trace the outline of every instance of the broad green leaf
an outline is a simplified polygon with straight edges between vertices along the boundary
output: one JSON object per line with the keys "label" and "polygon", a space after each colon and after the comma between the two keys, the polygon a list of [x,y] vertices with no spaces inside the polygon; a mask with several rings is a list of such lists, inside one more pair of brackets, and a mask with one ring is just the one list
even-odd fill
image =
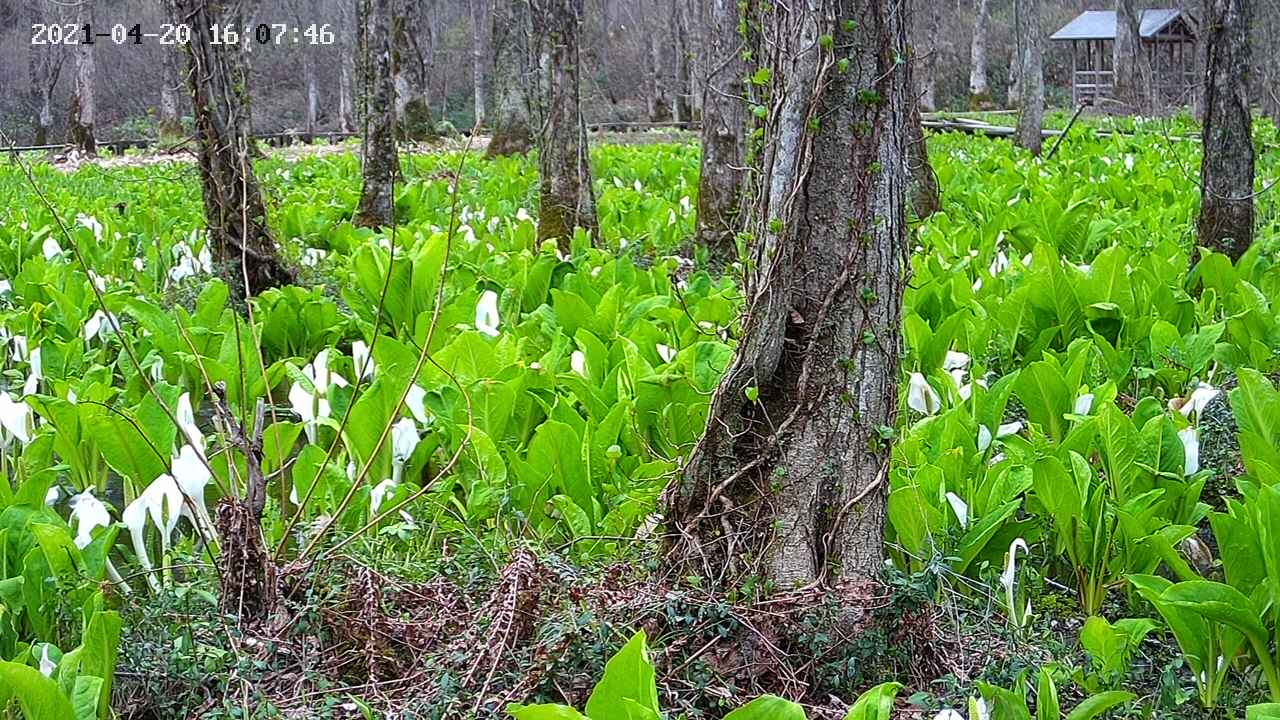
{"label": "broad green leaf", "polygon": [[648,656],[645,632],[641,630],[637,632],[625,646],[606,663],[604,674],[593,690],[586,706],[587,715],[593,720],[637,720],[639,716],[626,706],[626,700],[631,700],[642,710],[650,711],[656,719],[660,713],[658,702],[655,672]]}
{"label": "broad green leaf", "polygon": [[862,694],[857,700],[845,716],[843,720],[892,720],[892,712],[894,701],[899,690],[903,687],[901,683],[893,682],[887,682],[876,686]]}
{"label": "broad green leaf", "polygon": [[806,720],[806,715],[802,706],[772,695],[763,695],[724,716],[724,720]]}
{"label": "broad green leaf", "polygon": [[1137,697],[1132,693],[1120,691],[1108,691],[1093,695],[1087,698],[1078,705],[1067,715],[1066,720],[1091,720],[1114,708],[1133,700]]}
{"label": "broad green leaf", "polygon": [[506,712],[517,720],[592,720],[571,707],[554,704],[528,705],[511,704],[506,707]]}
{"label": "broad green leaf", "polygon": [[0,661],[0,687],[16,699],[25,720],[71,720],[78,717],[75,708],[53,680],[45,677],[36,669],[22,664]]}

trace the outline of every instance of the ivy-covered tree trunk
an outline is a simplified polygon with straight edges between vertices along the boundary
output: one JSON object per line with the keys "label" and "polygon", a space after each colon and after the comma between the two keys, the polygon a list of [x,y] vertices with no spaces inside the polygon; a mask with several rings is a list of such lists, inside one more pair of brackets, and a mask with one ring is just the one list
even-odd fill
{"label": "ivy-covered tree trunk", "polygon": [[[66,142],[87,156],[96,156],[96,143],[94,132],[96,103],[95,98],[96,68],[93,43],[78,43],[73,49],[75,68]],[[92,24],[94,20],[93,2],[80,2],[71,6],[72,22],[77,28],[86,23]]]}
{"label": "ivy-covered tree trunk", "polygon": [[1020,114],[1016,132],[1018,145],[1029,150],[1033,155],[1039,155],[1042,148],[1042,129],[1045,104],[1042,56],[1042,42],[1040,0],[1019,0],[1020,6],[1018,35],[1022,54],[1020,80]]}
{"label": "ivy-covered tree trunk", "polygon": [[1113,49],[1114,86],[1113,97],[1123,103],[1133,112],[1148,112],[1151,107],[1150,87],[1151,75],[1149,59],[1143,49],[1140,36],[1141,8],[1134,0],[1115,0],[1116,36]]}
{"label": "ivy-covered tree trunk", "polygon": [[392,68],[393,45],[393,0],[362,0],[360,26],[363,37],[362,45],[367,53],[362,64],[368,73],[364,85],[366,110],[363,115],[362,152],[362,170],[363,186],[355,221],[357,225],[373,227],[390,225],[394,220],[394,182],[399,173],[398,151],[396,144],[396,128],[395,85]]}
{"label": "ivy-covered tree trunk", "polygon": [[702,150],[697,223],[698,242],[711,252],[713,264],[723,265],[737,258],[736,238],[743,226],[742,203],[748,115],[747,87],[744,80],[750,73],[743,57],[751,25],[743,19],[752,16],[753,3],[741,3],[737,0],[711,0],[710,25],[707,32],[708,57],[714,58],[706,83],[702,106]]}
{"label": "ivy-covered tree trunk", "polygon": [[529,88],[537,85],[530,54],[529,37],[531,33],[529,6],[529,0],[494,0],[492,6],[492,24],[491,43],[494,53],[492,84],[493,104],[491,122],[493,130],[486,154],[490,157],[527,153],[532,144]]}
{"label": "ivy-covered tree trunk", "polygon": [[175,0],[175,22],[191,27],[191,40],[185,47],[187,64],[185,72],[191,93],[206,219],[214,256],[233,293],[240,299],[292,281],[292,274],[281,261],[267,223],[266,211],[252,166],[247,123],[242,116],[248,110],[243,102],[245,69],[238,48],[214,43],[209,28],[229,23],[231,4],[207,0]]}
{"label": "ivy-covered tree trunk", "polygon": [[976,14],[970,48],[970,58],[971,62],[969,84],[970,110],[982,110],[991,108],[991,94],[987,74],[987,60],[989,0],[977,0]]}
{"label": "ivy-covered tree trunk", "polygon": [[1249,96],[1251,52],[1249,35],[1252,16],[1249,0],[1209,0],[1209,16],[1203,28],[1206,34],[1207,73],[1201,178],[1201,207],[1198,222],[1200,244],[1238,260],[1253,241],[1255,213],[1253,195],[1255,164]]}
{"label": "ivy-covered tree trunk", "polygon": [[829,581],[837,577],[876,577],[882,566],[890,435],[896,417],[906,245],[908,84],[905,13],[899,0],[802,0],[763,8],[764,51],[755,61],[772,75],[762,148],[753,164],[754,189],[747,228],[754,236],[742,336],[735,356],[711,402],[706,432],[666,496],[667,560],[675,574],[698,574],[713,583],[735,583],[752,576],[784,587]]}
{"label": "ivy-covered tree trunk", "polygon": [[539,125],[540,212],[538,226],[538,240],[556,240],[562,250],[567,250],[575,227],[582,227],[595,236],[598,226],[586,129],[580,102],[580,73],[579,30],[582,22],[583,0],[531,0],[533,35],[542,45],[540,56],[542,83]]}

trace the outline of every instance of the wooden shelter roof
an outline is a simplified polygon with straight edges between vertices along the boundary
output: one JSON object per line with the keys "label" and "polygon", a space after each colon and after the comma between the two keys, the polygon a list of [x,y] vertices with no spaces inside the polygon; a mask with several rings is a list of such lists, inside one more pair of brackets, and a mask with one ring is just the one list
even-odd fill
{"label": "wooden shelter roof", "polygon": [[[1050,40],[1059,41],[1088,40],[1114,40],[1116,36],[1116,13],[1112,11],[1085,11],[1050,36]],[[1150,39],[1165,31],[1181,21],[1182,28],[1189,37],[1195,38],[1195,19],[1178,9],[1146,9],[1141,11],[1140,38]]]}

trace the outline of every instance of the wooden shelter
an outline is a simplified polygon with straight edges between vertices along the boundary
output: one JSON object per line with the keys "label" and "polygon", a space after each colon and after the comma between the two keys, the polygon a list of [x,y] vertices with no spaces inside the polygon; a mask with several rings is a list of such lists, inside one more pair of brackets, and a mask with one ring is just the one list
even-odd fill
{"label": "wooden shelter", "polygon": [[[1142,9],[1139,33],[1143,52],[1147,54],[1152,70],[1151,96],[1157,104],[1178,104],[1192,102],[1197,85],[1194,68],[1198,26],[1195,18],[1188,13],[1175,9]],[[1052,35],[1050,40],[1071,44],[1073,105],[1094,104],[1113,97],[1114,79],[1113,57],[1117,23],[1115,11],[1085,11]]]}

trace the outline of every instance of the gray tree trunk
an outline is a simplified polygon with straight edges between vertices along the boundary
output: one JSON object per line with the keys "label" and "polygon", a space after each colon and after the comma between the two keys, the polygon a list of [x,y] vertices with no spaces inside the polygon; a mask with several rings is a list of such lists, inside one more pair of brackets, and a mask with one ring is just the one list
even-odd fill
{"label": "gray tree trunk", "polygon": [[735,583],[752,576],[785,587],[830,581],[834,576],[874,578],[881,572],[890,446],[876,429],[895,426],[905,268],[908,258],[906,238],[908,86],[905,16],[896,0],[805,0],[775,5],[763,20],[766,54],[756,61],[773,72],[763,146],[752,167],[758,182],[750,210],[749,230],[755,235],[742,336],[735,356],[711,402],[706,432],[666,496],[667,559],[675,572],[699,574],[714,583]]}
{"label": "gray tree trunk", "polygon": [[363,44],[368,54],[363,63],[369,73],[364,84],[366,95],[364,125],[362,134],[363,186],[355,221],[357,225],[374,227],[391,225],[394,221],[394,183],[399,174],[398,153],[396,143],[396,123],[395,82],[393,75],[393,38],[394,0],[362,0],[361,32],[365,34]]}
{"label": "gray tree trunk", "polygon": [[491,40],[494,54],[492,85],[493,91],[493,132],[486,153],[489,157],[526,153],[532,145],[529,88],[537,85],[537,79],[530,53],[530,23],[529,0],[494,0]]}
{"label": "gray tree trunk", "polygon": [[179,144],[185,139],[180,117],[180,94],[184,82],[179,68],[180,50],[172,47],[162,47],[162,75],[158,112],[158,141],[161,147],[172,147]]}
{"label": "gray tree trunk", "polygon": [[309,143],[314,137],[318,123],[318,82],[313,54],[303,51],[303,72],[306,95],[306,104],[304,122],[304,133]]}
{"label": "gray tree trunk", "polygon": [[1142,46],[1140,35],[1141,7],[1135,4],[1135,0],[1115,0],[1116,26],[1116,37],[1113,48],[1114,88],[1114,98],[1126,105],[1129,111],[1139,113],[1149,112],[1151,108],[1151,71],[1149,59]]}
{"label": "gray tree trunk", "polygon": [[[355,48],[344,48],[340,55],[339,64],[338,105],[337,113],[338,129],[343,132],[355,132],[355,105],[353,99],[353,55],[358,57],[362,52],[357,41]],[[355,27],[354,16],[352,10],[353,0],[338,0],[338,18],[343,27]]]}
{"label": "gray tree trunk", "polygon": [[1022,59],[1021,67],[1020,112],[1016,135],[1018,145],[1028,150],[1034,155],[1039,155],[1042,147],[1042,129],[1045,104],[1042,57],[1041,0],[1019,0],[1020,7],[1019,30]]}
{"label": "gray tree trunk", "polygon": [[[60,73],[63,57],[62,52],[36,52],[32,50],[28,55],[29,94],[34,112],[32,117],[34,144],[39,145],[48,144],[53,128],[52,97]],[[34,4],[27,5],[30,14],[27,25],[45,21],[42,15],[42,8]]]}
{"label": "gray tree trunk", "polygon": [[1237,260],[1248,248],[1253,240],[1255,214],[1253,196],[1255,155],[1252,140],[1252,121],[1249,102],[1249,81],[1251,58],[1249,35],[1252,13],[1249,0],[1210,0],[1210,13],[1204,28],[1206,32],[1207,79],[1201,176],[1201,205],[1198,226],[1200,244]]}
{"label": "gray tree trunk", "polygon": [[675,43],[675,88],[673,108],[673,119],[690,129],[693,118],[692,87],[692,62],[694,47],[689,15],[689,6],[692,0],[674,0],[671,9]]}
{"label": "gray tree trunk", "polygon": [[1262,110],[1264,115],[1272,120],[1273,124],[1280,128],[1280,0],[1264,0],[1260,10],[1262,35],[1265,39],[1264,50],[1262,88]]}
{"label": "gray tree trunk", "polygon": [[648,113],[649,121],[654,123],[663,122],[671,118],[671,114],[666,95],[666,88],[664,81],[662,47],[659,33],[651,31],[649,38],[648,71],[649,94],[648,99]]}
{"label": "gray tree trunk", "polygon": [[990,90],[987,75],[987,56],[988,34],[989,0],[978,0],[970,51],[971,65],[969,83],[970,105],[971,110],[988,109],[992,106]]}
{"label": "gray tree trunk", "polygon": [[231,20],[223,13],[227,5],[206,0],[174,0],[175,19],[191,27],[191,41],[184,46],[187,59],[185,72],[191,93],[207,227],[216,261],[233,294],[240,298],[258,294],[263,290],[292,282],[292,274],[280,260],[267,223],[267,215],[252,166],[246,123],[241,116],[248,110],[243,102],[245,69],[238,48],[213,43],[209,27],[222,26]]}
{"label": "gray tree trunk", "polygon": [[540,60],[543,96],[540,100],[539,127],[540,212],[538,226],[538,241],[553,239],[567,252],[575,227],[583,227],[595,237],[598,227],[586,129],[580,101],[580,73],[579,32],[582,22],[583,0],[530,0],[534,39],[541,43]]}
{"label": "gray tree trunk", "polygon": [[932,112],[938,110],[937,95],[937,59],[941,29],[941,6],[936,0],[914,0],[913,15],[916,39],[913,43],[912,56],[917,71],[913,72],[918,88],[918,108],[924,112]]}
{"label": "gray tree trunk", "polygon": [[746,40],[739,31],[743,16],[738,0],[712,0],[707,40],[710,73],[707,77],[702,105],[702,150],[697,222],[698,241],[711,252],[713,265],[722,266],[737,258],[736,238],[743,225],[742,209],[748,109],[744,79],[750,74],[743,58]]}
{"label": "gray tree trunk", "polygon": [[1200,20],[1199,39],[1195,47],[1195,66],[1196,78],[1194,112],[1195,117],[1200,123],[1204,122],[1207,103],[1208,83],[1208,36],[1210,32],[1211,5],[1214,0],[1199,0],[1197,8],[1198,12],[1197,16]]}
{"label": "gray tree trunk", "polygon": [[484,0],[469,0],[469,5],[472,24],[473,54],[473,87],[475,124],[480,127],[488,123],[487,107],[488,89],[491,68],[487,64],[492,57],[487,44],[486,28],[489,14],[487,4]]}
{"label": "gray tree trunk", "polygon": [[[96,68],[93,44],[79,43],[73,49],[75,70],[66,142],[84,154],[90,156],[96,156],[96,143],[94,132],[96,104],[95,100]],[[77,29],[84,23],[94,23],[94,7],[92,3],[82,2],[70,7],[71,17],[68,22],[74,23]]]}

